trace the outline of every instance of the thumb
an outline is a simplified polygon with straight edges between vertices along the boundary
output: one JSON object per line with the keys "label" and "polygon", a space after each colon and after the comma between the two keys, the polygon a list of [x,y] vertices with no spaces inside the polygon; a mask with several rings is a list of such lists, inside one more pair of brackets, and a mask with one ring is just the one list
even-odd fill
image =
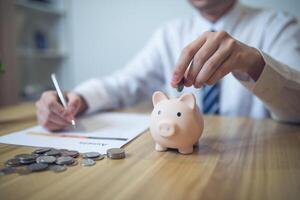
{"label": "thumb", "polygon": [[80,108],[81,105],[80,96],[73,92],[69,92],[68,94],[67,92],[68,105],[68,109],[67,109],[69,114],[73,117],[77,114]]}

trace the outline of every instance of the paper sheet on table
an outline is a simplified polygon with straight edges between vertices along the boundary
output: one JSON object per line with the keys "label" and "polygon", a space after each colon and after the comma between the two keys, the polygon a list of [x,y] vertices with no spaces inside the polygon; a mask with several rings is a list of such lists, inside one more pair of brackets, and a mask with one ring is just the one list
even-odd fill
{"label": "paper sheet on table", "polygon": [[121,147],[136,137],[148,128],[149,124],[149,116],[142,114],[136,114],[118,113],[114,112],[112,113],[103,113],[84,117],[80,119],[76,120],[76,128],[71,127],[67,130],[52,133],[40,126],[36,126],[31,128],[5,135],[0,137],[0,143],[29,146],[38,147],[51,147],[61,149],[77,150],[82,153],[85,152],[96,151],[105,154],[107,149],[112,148],[119,148]]}

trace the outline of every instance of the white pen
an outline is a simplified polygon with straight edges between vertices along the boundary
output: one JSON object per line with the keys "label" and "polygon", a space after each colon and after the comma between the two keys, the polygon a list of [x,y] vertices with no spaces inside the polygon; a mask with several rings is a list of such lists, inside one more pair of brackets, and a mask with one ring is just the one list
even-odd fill
{"label": "white pen", "polygon": [[[52,73],[51,76],[52,81],[58,94],[60,100],[65,109],[67,109],[67,104],[63,94],[59,86],[58,82],[54,73]],[[75,120],[71,120],[72,125],[75,126],[76,124],[75,125]]]}

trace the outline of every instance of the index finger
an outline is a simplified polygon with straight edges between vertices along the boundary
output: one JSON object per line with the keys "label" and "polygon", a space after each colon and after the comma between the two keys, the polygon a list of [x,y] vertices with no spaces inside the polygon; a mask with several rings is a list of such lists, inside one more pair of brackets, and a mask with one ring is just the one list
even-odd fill
{"label": "index finger", "polygon": [[58,102],[58,98],[57,97],[56,92],[55,92],[48,94],[47,97],[42,99],[44,103],[44,105],[46,105],[50,111],[51,111],[64,118],[65,110],[63,106]]}
{"label": "index finger", "polygon": [[206,35],[204,34],[202,35],[187,46],[182,50],[181,54],[177,63],[174,70],[171,83],[172,87],[176,87],[176,85],[180,82],[184,75],[184,74],[192,60],[194,56],[197,52],[202,46],[206,41]]}

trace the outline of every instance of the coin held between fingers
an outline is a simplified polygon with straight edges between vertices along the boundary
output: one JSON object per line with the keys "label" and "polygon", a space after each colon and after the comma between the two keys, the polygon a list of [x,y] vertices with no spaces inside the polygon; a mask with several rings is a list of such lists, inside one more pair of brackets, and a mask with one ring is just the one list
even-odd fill
{"label": "coin held between fingers", "polygon": [[182,91],[184,88],[184,78],[180,79],[182,80],[177,84],[177,92],[182,92]]}

